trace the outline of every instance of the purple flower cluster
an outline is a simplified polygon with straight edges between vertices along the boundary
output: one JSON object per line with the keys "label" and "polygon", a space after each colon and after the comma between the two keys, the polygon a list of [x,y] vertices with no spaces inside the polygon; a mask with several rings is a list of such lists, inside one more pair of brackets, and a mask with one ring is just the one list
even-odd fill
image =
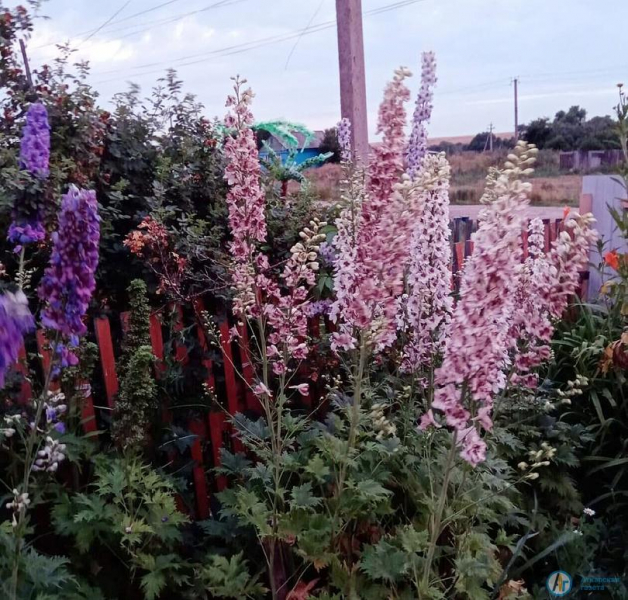
{"label": "purple flower cluster", "polygon": [[38,292],[40,298],[48,304],[42,312],[42,322],[46,327],[57,331],[67,339],[68,345],[59,344],[56,349],[57,354],[61,355],[62,365],[75,364],[76,358],[70,348],[78,346],[78,338],[87,331],[83,319],[95,288],[95,273],[98,263],[98,250],[100,231],[96,192],[80,189],[72,185],[69,191],[62,198],[58,229],[52,236],[54,244],[49,265],[42,279]]}
{"label": "purple flower cluster", "polygon": [[20,151],[20,168],[41,179],[47,178],[49,173],[50,137],[50,130],[48,119],[47,111],[44,105],[40,103],[33,103],[29,108],[26,117],[26,124],[23,130]]}
{"label": "purple flower cluster", "polygon": [[[46,108],[43,104],[35,103],[29,107],[26,118],[26,124],[23,130],[20,149],[20,168],[36,178],[42,180],[47,179],[49,172],[50,138],[50,130]],[[24,244],[39,242],[45,240],[46,232],[41,219],[41,209],[38,202],[18,202],[15,207],[13,218],[8,234],[8,240],[16,245],[15,251],[19,252]]]}
{"label": "purple flower cluster", "polygon": [[333,303],[332,299],[322,299],[324,300],[314,301],[310,302],[306,312],[308,317],[314,317],[322,315],[327,316],[330,310]]}
{"label": "purple flower cluster", "polygon": [[348,118],[344,118],[337,124],[337,135],[342,161],[347,162],[351,160],[352,156],[351,141],[352,141],[351,130],[351,122]]}
{"label": "purple flower cluster", "polygon": [[436,61],[434,52],[424,52],[422,56],[422,73],[421,86],[419,91],[413,116],[412,129],[406,151],[407,171],[411,178],[415,176],[427,151],[427,136],[426,123],[430,120],[432,111],[433,89],[437,81],[436,72]]}
{"label": "purple flower cluster", "polygon": [[335,264],[337,259],[337,255],[336,250],[332,243],[326,242],[322,242],[319,247],[319,257],[324,265],[333,267]]}
{"label": "purple flower cluster", "polygon": [[12,222],[9,228],[8,240],[16,245],[15,252],[20,252],[23,245],[31,243],[43,241],[45,239],[46,233],[43,223],[39,219],[39,214],[31,220],[27,221],[17,220]]}
{"label": "purple flower cluster", "polygon": [[22,290],[14,294],[7,292],[0,297],[0,387],[4,386],[6,372],[17,359],[20,348],[23,342],[23,336],[34,329],[35,325],[33,317],[28,307],[28,301]]}

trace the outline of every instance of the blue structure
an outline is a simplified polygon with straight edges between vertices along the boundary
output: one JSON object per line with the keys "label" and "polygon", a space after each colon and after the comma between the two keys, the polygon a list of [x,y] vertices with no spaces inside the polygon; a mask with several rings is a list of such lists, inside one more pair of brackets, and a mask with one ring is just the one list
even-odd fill
{"label": "blue structure", "polygon": [[[319,156],[321,154],[320,145],[324,136],[324,131],[315,131],[311,139],[304,145],[304,136],[299,133],[294,133],[299,142],[298,149],[294,162],[297,166],[309,159]],[[279,155],[284,163],[290,152],[277,137],[272,135],[267,141],[267,144]],[[267,153],[263,148],[260,153],[261,158],[267,158]]]}

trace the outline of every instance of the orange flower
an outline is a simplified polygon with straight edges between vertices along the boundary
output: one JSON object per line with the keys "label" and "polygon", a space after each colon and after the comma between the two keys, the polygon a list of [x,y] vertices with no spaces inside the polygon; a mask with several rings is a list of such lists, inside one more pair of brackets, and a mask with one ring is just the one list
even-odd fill
{"label": "orange flower", "polygon": [[614,250],[608,252],[604,254],[604,262],[613,269],[616,270],[619,268],[619,254]]}
{"label": "orange flower", "polygon": [[569,214],[571,209],[570,208],[569,206],[564,206],[563,209],[563,220],[565,220]]}

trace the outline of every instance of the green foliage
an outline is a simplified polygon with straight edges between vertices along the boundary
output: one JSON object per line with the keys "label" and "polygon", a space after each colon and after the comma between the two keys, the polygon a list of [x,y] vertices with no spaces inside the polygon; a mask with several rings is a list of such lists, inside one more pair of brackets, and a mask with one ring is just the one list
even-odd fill
{"label": "green foliage", "polygon": [[258,581],[257,577],[251,577],[247,568],[247,561],[243,559],[243,554],[239,553],[229,558],[214,555],[207,558],[207,562],[198,573],[198,576],[207,590],[216,597],[240,599],[262,597],[267,591]]}
{"label": "green foliage", "polygon": [[340,148],[337,135],[337,128],[335,128],[327,129],[326,128],[318,150],[322,153],[331,153],[329,160],[330,163],[340,163]]}
{"label": "green foliage", "polygon": [[[303,569],[315,571],[327,580],[326,591],[348,598],[382,598],[393,590],[396,598],[415,598],[420,591],[423,597],[446,597],[454,587],[463,598],[489,597],[505,566],[499,561],[500,549],[489,531],[519,526],[515,518],[518,493],[514,487],[520,476],[496,455],[497,443],[486,464],[474,469],[457,460],[451,475],[444,521],[448,541],[439,543],[427,588],[422,579],[428,547],[430,519],[436,507],[439,490],[435,482],[443,481],[450,435],[444,432],[426,434],[412,426],[419,407],[406,394],[383,398],[370,389],[367,404],[385,401],[391,409],[400,403],[405,409],[385,411],[386,417],[400,435],[381,436],[367,407],[359,411],[355,447],[348,446],[352,410],[339,397],[325,424],[309,423],[293,415],[284,414],[286,425],[284,436],[289,449],[275,469],[264,426],[252,427],[243,422],[239,430],[245,444],[256,453],[267,468],[261,473],[241,456],[224,454],[221,472],[233,477],[233,488],[220,494],[225,517],[238,519],[241,526],[253,529],[259,537],[275,541],[286,561],[298,560]],[[457,574],[447,584],[439,578],[439,571],[454,560]],[[273,519],[277,519],[277,528],[272,528]]]}
{"label": "green foliage", "polygon": [[573,105],[568,111],[558,111],[552,121],[547,118],[537,118],[524,127],[524,136],[527,141],[535,144],[538,148],[569,151],[576,150],[599,150],[620,148],[619,138],[616,130],[616,126],[611,117],[594,117],[587,120],[586,110]]}
{"label": "green foliage", "polygon": [[120,389],[115,408],[112,429],[112,437],[117,446],[125,450],[139,450],[150,442],[150,428],[153,416],[157,408],[156,403],[157,389],[153,374],[153,368],[155,360],[150,343],[150,310],[146,294],[146,284],[140,280],[135,280],[129,285],[130,311],[124,341],[121,362],[121,374]]}
{"label": "green foliage", "polygon": [[188,583],[192,565],[173,552],[182,543],[182,528],[188,520],[176,507],[173,484],[148,466],[135,459],[119,459],[102,456],[95,460],[94,482],[89,491],[75,494],[63,494],[55,504],[52,515],[55,530],[59,535],[72,538],[77,552],[73,559],[75,569],[86,563],[86,556],[91,556],[88,567],[100,573],[99,580],[106,589],[115,582],[107,581],[110,555],[115,558],[121,553],[129,569],[127,576],[131,584],[140,585],[146,599],[157,598],[165,588],[175,589]]}

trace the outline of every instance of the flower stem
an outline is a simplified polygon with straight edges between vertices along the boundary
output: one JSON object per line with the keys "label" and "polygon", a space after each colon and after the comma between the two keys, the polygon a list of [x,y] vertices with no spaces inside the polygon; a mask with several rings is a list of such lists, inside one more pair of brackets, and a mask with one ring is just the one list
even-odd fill
{"label": "flower stem", "polygon": [[[24,464],[24,476],[20,493],[28,493],[30,478],[34,461],[36,444],[38,433],[38,425],[43,413],[44,404],[51,384],[54,365],[54,350],[57,346],[60,335],[57,330],[52,348],[50,363],[47,371],[43,389],[38,399],[33,424],[27,440]],[[22,551],[26,513],[26,508],[20,510],[15,528],[15,557],[11,580],[11,600],[17,600],[17,591],[19,576],[19,559]]]}
{"label": "flower stem", "polygon": [[457,447],[457,431],[454,429],[451,446],[447,459],[443,483],[435,514],[434,514],[428,551],[423,574],[423,586],[428,589],[432,564],[438,539],[441,533],[442,518],[447,498],[449,484],[454,465]]}
{"label": "flower stem", "polygon": [[336,505],[334,517],[334,526],[332,530],[332,535],[336,534],[335,533],[341,499],[343,493],[347,473],[348,463],[356,443],[360,408],[362,399],[362,382],[366,365],[367,351],[366,344],[362,338],[359,351],[359,356],[354,379],[354,389],[353,400],[350,413],[349,434],[348,440],[347,453],[341,464],[338,478],[338,482],[336,490]]}

